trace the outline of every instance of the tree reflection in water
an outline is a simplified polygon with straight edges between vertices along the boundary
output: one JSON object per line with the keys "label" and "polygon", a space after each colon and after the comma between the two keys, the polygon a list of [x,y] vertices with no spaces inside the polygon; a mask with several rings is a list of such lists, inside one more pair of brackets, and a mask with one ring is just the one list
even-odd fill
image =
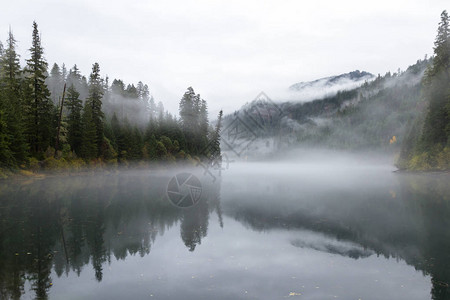
{"label": "tree reflection in water", "polygon": [[52,285],[51,272],[53,268],[58,277],[72,271],[80,275],[84,266],[91,264],[94,268],[96,281],[102,281],[104,263],[110,263],[113,257],[117,260],[123,260],[129,255],[138,254],[142,257],[150,253],[152,243],[168,229],[180,222],[182,241],[190,251],[194,251],[196,247],[207,234],[209,213],[217,211],[221,220],[219,201],[220,182],[213,183],[205,181],[202,198],[196,206],[183,210],[170,204],[166,197],[166,188],[169,174],[153,175],[140,171],[113,175],[64,177],[21,181],[0,182],[0,299],[19,299],[24,293],[25,282],[29,281],[37,299],[46,298]]}
{"label": "tree reflection in water", "polygon": [[132,171],[113,175],[64,177],[24,181],[4,181],[0,183],[0,299],[17,299],[26,293],[25,288],[28,281],[37,298],[46,298],[52,286],[51,272],[59,276],[73,272],[79,276],[86,266],[92,265],[96,280],[101,282],[104,268],[114,260],[124,260],[130,255],[149,255],[156,239],[174,226],[179,226],[181,239],[188,251],[195,251],[207,235],[211,212],[218,214],[219,225],[223,227],[222,213],[257,231],[279,229],[295,231],[307,230],[333,237],[337,244],[319,244],[300,235],[298,240],[291,241],[291,245],[361,259],[375,254],[400,259],[431,277],[432,284],[431,297],[436,300],[450,299],[450,189],[447,176],[398,175],[392,191],[380,190],[381,185],[365,186],[360,190],[336,191],[333,187],[320,191],[314,186],[301,185],[294,179],[281,178],[263,182],[263,189],[253,184],[251,191],[245,182],[234,179],[243,189],[224,189],[221,196],[221,181],[202,180],[203,189],[201,202],[191,208],[181,209],[174,206],[166,198],[167,183],[173,174]]}
{"label": "tree reflection in water", "polygon": [[[397,174],[384,180],[393,181],[387,184],[374,181],[370,178],[363,179],[344,188],[324,187],[323,181],[311,186],[304,185],[288,178],[273,180],[270,187],[261,188],[255,185],[252,193],[248,193],[244,201],[239,193],[229,196],[224,213],[256,231],[279,229],[295,230],[304,229],[324,234],[342,243],[335,244],[322,244],[315,241],[293,240],[291,244],[298,247],[305,247],[334,254],[342,255],[356,259],[367,257],[373,254],[404,260],[408,264],[430,276],[432,285],[431,295],[433,300],[443,300],[450,299],[450,195],[449,174]],[[391,190],[380,189],[390,185]],[[282,192],[283,198],[278,197]]]}

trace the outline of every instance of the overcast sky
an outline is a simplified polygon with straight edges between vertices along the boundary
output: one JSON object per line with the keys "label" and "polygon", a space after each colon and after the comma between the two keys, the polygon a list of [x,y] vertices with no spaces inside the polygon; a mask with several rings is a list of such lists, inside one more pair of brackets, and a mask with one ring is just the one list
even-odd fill
{"label": "overcast sky", "polygon": [[62,1],[14,0],[0,6],[0,38],[4,44],[10,25],[18,42],[18,51],[23,62],[29,55],[33,19],[38,23],[46,58],[50,66],[55,62],[71,67],[77,63],[83,74],[88,75],[93,62],[99,62],[103,76],[107,74],[111,79],[120,78],[126,83],[136,83],[140,80],[148,84],[156,100],[161,100],[171,112],[177,112],[179,100],[189,85],[209,103],[211,114],[216,114],[221,108],[230,113],[263,91],[276,100],[284,89],[295,83],[348,72],[358,69],[378,74],[405,68],[426,54],[431,55],[441,11],[448,8],[448,0],[389,0],[367,1],[337,0],[293,1],[287,0],[267,1],[255,0],[199,1],[181,0],[177,1],[111,0],[107,1],[91,0]]}

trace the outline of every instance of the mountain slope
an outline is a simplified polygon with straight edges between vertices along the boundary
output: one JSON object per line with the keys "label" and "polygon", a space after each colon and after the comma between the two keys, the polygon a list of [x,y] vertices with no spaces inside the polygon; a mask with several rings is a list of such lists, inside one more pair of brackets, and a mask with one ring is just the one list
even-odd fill
{"label": "mountain slope", "polygon": [[[406,129],[411,122],[424,110],[421,101],[421,80],[430,60],[419,60],[415,65],[411,66],[405,71],[398,74],[379,76],[370,82],[366,82],[359,87],[338,92],[334,95],[303,103],[296,101],[278,103],[263,93],[254,101],[245,105],[238,111],[224,118],[224,130],[223,139],[228,139],[224,151],[230,150],[240,156],[255,156],[272,153],[291,146],[311,146],[327,148],[350,149],[363,149],[393,151],[397,151],[404,137]],[[353,75],[347,75],[364,79],[363,71]],[[330,79],[326,82],[337,82],[341,79]],[[323,78],[312,82],[320,82],[324,83]]]}
{"label": "mountain slope", "polygon": [[327,77],[307,82],[301,82],[291,85],[289,88],[290,91],[299,92],[303,92],[307,90],[316,89],[330,89],[336,87],[341,90],[346,88],[344,87],[351,87],[353,88],[358,85],[362,85],[366,81],[373,79],[375,76],[368,72],[356,70],[354,71],[334,76]]}

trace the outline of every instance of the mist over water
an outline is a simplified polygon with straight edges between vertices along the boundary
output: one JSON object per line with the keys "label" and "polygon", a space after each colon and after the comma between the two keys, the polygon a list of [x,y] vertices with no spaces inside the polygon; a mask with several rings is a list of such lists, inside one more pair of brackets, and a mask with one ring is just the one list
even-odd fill
{"label": "mist over water", "polygon": [[[306,151],[299,150],[270,161],[249,162],[235,161],[219,176],[218,171],[211,169],[209,175],[202,167],[126,170],[116,173],[85,176],[51,177],[38,180],[1,182],[0,197],[2,203],[0,263],[0,290],[3,298],[20,293],[24,298],[48,295],[50,299],[72,298],[95,299],[128,298],[183,299],[277,299],[287,297],[302,297],[306,299],[447,299],[450,264],[449,200],[448,175],[397,174],[387,158],[363,155],[359,156],[326,151]],[[167,191],[170,179],[183,172],[194,175],[201,181],[201,197],[198,203],[188,208],[180,208],[169,201]]]}

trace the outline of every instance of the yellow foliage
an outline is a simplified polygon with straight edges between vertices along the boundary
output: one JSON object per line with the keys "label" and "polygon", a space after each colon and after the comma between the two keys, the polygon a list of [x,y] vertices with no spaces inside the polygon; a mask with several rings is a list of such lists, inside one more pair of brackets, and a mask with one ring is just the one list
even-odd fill
{"label": "yellow foliage", "polygon": [[6,170],[4,170],[0,168],[0,179],[4,179],[8,178],[8,176],[5,171]]}
{"label": "yellow foliage", "polygon": [[32,157],[30,159],[29,157],[28,163],[29,169],[33,171],[38,171],[40,167],[39,162],[36,158]]}
{"label": "yellow foliage", "polygon": [[442,151],[437,154],[436,159],[437,165],[437,169],[442,170],[449,170],[450,168],[450,147],[445,147]]}
{"label": "yellow foliage", "polygon": [[429,154],[424,152],[425,153],[414,155],[412,158],[408,163],[408,169],[417,171],[420,170],[424,171],[425,170],[431,170],[432,168],[430,161],[431,158]]}
{"label": "yellow foliage", "polygon": [[410,170],[420,171],[441,170],[450,170],[450,147],[441,148],[436,150],[431,154],[427,152],[422,152],[424,153],[414,155],[407,164],[407,168]]}
{"label": "yellow foliage", "polygon": [[53,157],[49,157],[45,159],[43,163],[43,167],[48,170],[64,170],[69,168],[69,164],[67,162],[64,158],[57,159]]}
{"label": "yellow foliage", "polygon": [[35,174],[31,171],[27,170],[19,170],[19,173],[20,175],[30,177],[28,176],[32,176]]}

